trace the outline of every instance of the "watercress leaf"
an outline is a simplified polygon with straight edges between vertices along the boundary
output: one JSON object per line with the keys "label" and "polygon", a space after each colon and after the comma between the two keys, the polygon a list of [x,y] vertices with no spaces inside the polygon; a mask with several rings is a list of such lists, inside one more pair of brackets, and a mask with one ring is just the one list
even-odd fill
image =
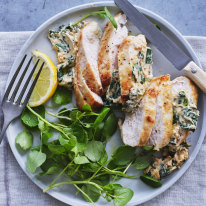
{"label": "watercress leaf", "polygon": [[89,142],[85,150],[84,151],[85,156],[89,157],[87,158],[89,159],[94,162],[95,162],[99,161],[105,149],[104,150],[104,146],[102,142],[98,141],[95,141],[93,140]]}
{"label": "watercress leaf", "polygon": [[93,125],[96,130],[98,127],[102,122],[110,110],[109,108],[105,107],[104,107],[101,112],[97,117],[95,121],[94,120],[94,125]]}
{"label": "watercress leaf", "polygon": [[114,190],[114,194],[115,198],[113,200],[114,205],[117,206],[123,206],[127,204],[132,198],[134,193],[131,189],[124,187],[120,188],[118,188]]}
{"label": "watercress leaf", "polygon": [[69,140],[64,138],[62,135],[59,135],[59,141],[62,146],[68,151],[72,150],[72,148],[74,148],[76,146],[77,142],[77,140],[75,136],[70,136],[70,139]]}
{"label": "watercress leaf", "polygon": [[86,104],[82,106],[82,110],[88,112],[92,112],[92,110],[89,104]]}
{"label": "watercress leaf", "polygon": [[152,187],[157,188],[162,186],[162,183],[158,180],[152,177],[144,175],[141,175],[140,178],[143,182]]}
{"label": "watercress leaf", "polygon": [[105,151],[104,151],[99,161],[99,163],[103,165],[104,164],[107,162],[108,158],[107,152]]}
{"label": "watercress leaf", "polygon": [[95,135],[94,136],[95,140],[100,140],[103,134],[104,122],[102,122],[97,128],[95,132]]}
{"label": "watercress leaf", "polygon": [[91,162],[87,164],[82,166],[81,169],[81,171],[88,172],[92,172],[92,173],[96,172],[99,168],[100,166],[96,163],[91,163]]}
{"label": "watercress leaf", "polygon": [[[23,123],[27,126],[31,127],[35,127],[37,126],[39,121],[38,122],[38,117],[31,112],[28,108],[25,108],[22,113],[21,115],[21,119]],[[36,107],[33,108],[33,110],[44,118],[45,116],[45,109],[43,105],[42,106]]]}
{"label": "watercress leaf", "polygon": [[34,111],[44,118],[45,118],[45,109],[44,105],[40,105],[42,106],[34,107],[32,108]]}
{"label": "watercress leaf", "polygon": [[78,110],[73,110],[75,111],[71,111],[69,116],[72,120],[73,121],[79,120],[79,119],[82,114],[82,112]]}
{"label": "watercress leaf", "polygon": [[33,151],[40,151],[40,146],[33,146],[33,148],[32,146],[30,150]]}
{"label": "watercress leaf", "polygon": [[41,166],[41,170],[42,168],[43,172],[39,174],[42,176],[43,175],[50,175],[58,173],[60,169],[58,164],[53,160],[51,159],[46,159],[46,160]]}
{"label": "watercress leaf", "polygon": [[48,149],[54,154],[58,154],[56,155],[61,154],[65,153],[66,150],[65,149],[62,145],[60,145],[48,144]]}
{"label": "watercress leaf", "polygon": [[116,21],[107,8],[108,7],[104,7],[104,8],[106,15],[114,27],[115,28],[117,29],[117,22]]}
{"label": "watercress leaf", "polygon": [[36,169],[39,167],[45,162],[46,158],[46,154],[45,154],[40,151],[31,151],[28,156],[27,159],[27,170],[31,173],[35,173]]}
{"label": "watercress leaf", "polygon": [[94,181],[98,180],[100,185],[104,186],[108,184],[109,184],[110,180],[110,175],[105,175],[107,174],[100,176],[94,179],[93,181],[96,182]]}
{"label": "watercress leaf", "polygon": [[143,169],[147,168],[150,164],[152,160],[152,155],[150,154],[149,154],[142,156],[138,156],[135,161],[133,165],[136,169]]}
{"label": "watercress leaf", "polygon": [[114,184],[110,183],[106,185],[102,188],[107,191],[112,195],[114,195],[114,190],[117,189],[118,189],[123,187],[119,184]]}
{"label": "watercress leaf", "polygon": [[21,149],[26,150],[30,148],[32,146],[33,142],[33,136],[30,132],[24,131],[22,132],[21,132],[17,135],[16,140],[16,145],[18,145]]}
{"label": "watercress leaf", "polygon": [[134,159],[135,151],[136,148],[135,147],[131,147],[126,145],[122,145],[116,149],[113,154],[112,157],[114,164],[119,165],[117,166],[124,165],[125,165],[132,161]]}
{"label": "watercress leaf", "polygon": [[52,95],[52,100],[58,105],[62,105],[69,104],[72,100],[72,91],[67,89],[68,88],[62,87],[58,86],[60,87],[57,87],[57,88],[53,96]]}
{"label": "watercress leaf", "polygon": [[77,147],[78,152],[83,152],[86,147],[88,143],[88,137],[87,133],[84,128],[80,125],[73,125],[71,128],[71,135],[75,136],[77,141],[76,145]]}
{"label": "watercress leaf", "polygon": [[[85,193],[90,197],[93,202],[95,202],[99,199],[101,192],[101,191],[94,186],[93,185],[85,184],[87,185],[83,185],[81,189],[82,189],[84,193]],[[83,194],[82,193],[83,198],[87,201],[90,202],[88,198]]]}
{"label": "watercress leaf", "polygon": [[104,137],[108,138],[112,136],[115,132],[117,128],[118,123],[117,120],[116,115],[115,117],[114,113],[113,113],[109,115],[104,124],[103,131],[103,133]]}
{"label": "watercress leaf", "polygon": [[53,134],[48,132],[44,132],[46,133],[42,133],[42,143],[46,145],[48,145],[48,141],[52,136],[53,138]]}
{"label": "watercress leaf", "polygon": [[39,119],[38,123],[38,127],[40,131],[45,133],[49,131],[49,127],[46,123]]}
{"label": "watercress leaf", "polygon": [[153,146],[142,146],[142,150],[143,149],[147,151],[149,151],[153,149]]}
{"label": "watercress leaf", "polygon": [[87,157],[78,155],[78,157],[77,155],[74,159],[74,163],[77,164],[85,164],[89,163],[89,159],[88,161]]}
{"label": "watercress leaf", "polygon": [[118,167],[114,162],[112,159],[108,164],[107,167],[108,168],[112,170]]}
{"label": "watercress leaf", "polygon": [[29,111],[29,109],[25,108],[22,113],[21,115],[21,119],[23,123],[27,126],[32,127],[36,127],[38,124],[38,119],[34,114]]}

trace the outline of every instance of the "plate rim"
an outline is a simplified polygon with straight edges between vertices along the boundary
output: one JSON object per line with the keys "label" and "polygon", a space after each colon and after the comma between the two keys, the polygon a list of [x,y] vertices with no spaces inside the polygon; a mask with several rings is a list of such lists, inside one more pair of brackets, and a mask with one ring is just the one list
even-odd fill
{"label": "plate rim", "polygon": [[[18,65],[28,45],[30,45],[35,38],[48,26],[57,20],[71,13],[77,12],[77,11],[89,8],[96,7],[106,6],[117,7],[114,3],[110,1],[103,1],[99,2],[96,2],[84,4],[79,5],[65,10],[53,16],[46,21],[37,28],[34,32],[27,40],[22,47],[17,56],[11,68],[7,82],[6,87],[8,86],[8,81],[11,75],[11,71],[17,68],[16,65]],[[206,132],[206,127],[201,130],[199,139],[192,153],[185,164],[181,168],[175,176],[165,184],[156,192],[151,195],[149,195],[145,198],[139,200],[135,202],[135,206],[140,204],[148,201],[159,195],[165,191],[173,185],[186,171],[190,166],[193,161],[196,157],[199,151],[205,136]],[[143,13],[148,16],[153,18],[160,22],[173,34],[177,37],[189,53],[192,59],[200,66],[201,66],[199,61],[196,55],[191,46],[178,30],[166,20],[157,14],[147,9],[134,5],[137,8]],[[34,183],[43,190],[43,185],[37,180],[23,168],[23,163],[19,160],[16,157],[14,149],[9,139],[9,127],[6,133],[9,144],[13,154],[16,160],[24,172],[30,179]],[[56,192],[49,191],[46,193],[57,199],[67,204],[69,203],[66,200],[62,199],[61,195],[56,195]],[[203,125],[206,114],[206,107],[204,103],[203,112]],[[78,200],[70,199],[69,205],[75,205]],[[206,95],[203,94],[203,102],[206,103]],[[86,205],[90,204],[86,202],[80,205]],[[127,205],[131,205],[130,201]]]}

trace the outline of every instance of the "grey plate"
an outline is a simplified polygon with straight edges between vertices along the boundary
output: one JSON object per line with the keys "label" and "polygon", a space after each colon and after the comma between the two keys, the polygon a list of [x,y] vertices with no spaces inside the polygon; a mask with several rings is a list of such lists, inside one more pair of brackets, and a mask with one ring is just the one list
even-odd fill
{"label": "grey plate", "polygon": [[[91,11],[102,9],[104,6],[108,6],[110,11],[114,14],[120,10],[111,2],[101,2],[99,3],[95,3],[83,5],[66,10],[54,16],[39,27],[23,46],[16,59],[12,67],[9,77],[10,79],[14,71],[25,53],[30,54],[32,50],[37,49],[49,55],[54,62],[56,62],[56,58],[55,53],[52,49],[50,44],[46,37],[49,28],[56,28],[62,24],[67,24],[70,22],[74,22]],[[124,179],[120,180],[121,184],[134,190],[134,195],[132,199],[127,205],[136,205],[147,201],[155,197],[165,191],[181,177],[191,164],[198,152],[203,141],[206,131],[206,127],[202,127],[205,124],[206,112],[205,96],[200,92],[199,99],[198,108],[201,114],[199,121],[197,130],[188,138],[191,145],[189,158],[179,170],[175,172],[163,181],[163,185],[161,188],[155,189],[149,187],[143,183],[138,179]],[[24,130],[19,119],[11,124],[7,131],[8,140],[13,153],[16,159],[23,170],[34,183],[43,189],[50,183],[52,178],[51,176],[43,177],[38,176],[39,171],[33,175],[27,172],[26,167],[26,159],[27,153],[23,153],[17,150],[15,144],[15,138],[17,133]],[[163,33],[165,33],[175,42],[199,65],[200,64],[194,52],[188,43],[180,33],[171,25],[159,16],[149,11],[138,7],[139,10],[155,23],[159,25]],[[70,185],[71,186],[64,186],[60,188],[56,188],[48,192],[52,196],[57,199],[68,204],[76,206],[76,205],[81,206],[90,204],[82,199],[80,195],[76,196],[74,187]],[[156,48],[152,47],[154,56],[154,61],[153,70],[154,76],[162,75],[167,73],[171,74],[172,79],[183,74],[174,68],[171,64]],[[118,130],[115,135],[110,140],[107,149],[108,152],[112,152],[118,145],[122,144]],[[106,22],[98,17],[93,17],[89,19],[97,20],[102,28],[103,28]],[[100,198],[96,205],[112,205],[112,203],[108,203],[103,199]],[[134,32],[138,30],[129,22],[128,25],[129,30]],[[38,145],[40,141],[36,133],[35,136],[34,145]]]}

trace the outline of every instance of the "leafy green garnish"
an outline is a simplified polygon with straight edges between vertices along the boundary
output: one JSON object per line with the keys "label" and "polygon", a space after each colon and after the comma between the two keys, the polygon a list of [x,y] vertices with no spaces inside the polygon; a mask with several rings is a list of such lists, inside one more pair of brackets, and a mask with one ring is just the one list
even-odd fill
{"label": "leafy green garnish", "polygon": [[121,145],[123,146],[118,147],[118,149],[114,151],[113,155],[112,156],[112,157],[114,164],[119,165],[123,165],[128,164],[132,160],[134,159],[135,151],[136,148],[125,145]]}
{"label": "leafy green garnish", "polygon": [[132,199],[133,195],[133,191],[131,189],[124,187],[120,188],[118,188],[114,190],[114,195],[115,197],[113,201],[115,206],[123,206],[125,205]]}
{"label": "leafy green garnish", "polygon": [[142,156],[138,156],[135,161],[133,165],[136,169],[146,169],[150,164],[152,160],[152,158],[151,154],[149,154]]}
{"label": "leafy green garnish", "polygon": [[162,183],[158,180],[152,177],[144,175],[141,175],[140,178],[142,181],[152,187],[157,188],[162,186]]}
{"label": "leafy green garnish", "polygon": [[117,119],[114,113],[111,113],[105,121],[105,123],[103,127],[103,134],[106,138],[110,137],[114,134],[117,129],[117,124],[118,126]]}
{"label": "leafy green garnish", "polygon": [[42,168],[43,172],[39,174],[42,176],[43,175],[50,175],[58,173],[60,168],[59,169],[59,165],[52,159],[48,159],[41,165],[41,170]]}
{"label": "leafy green garnish", "polygon": [[21,149],[26,150],[30,148],[31,148],[31,147],[33,143],[33,136],[30,132],[24,131],[22,132],[21,132],[17,135],[16,139],[16,143]]}
{"label": "leafy green garnish", "polygon": [[99,161],[104,151],[104,147],[103,143],[99,141],[93,141],[95,140],[91,141],[90,141],[87,146],[85,150],[84,151],[85,156],[89,157],[87,158],[89,159],[94,162],[95,162]]}
{"label": "leafy green garnish", "polygon": [[117,29],[117,25],[116,21],[107,8],[108,7],[104,7],[104,10],[106,15],[114,27]]}
{"label": "leafy green garnish", "polygon": [[53,96],[52,95],[52,100],[53,100],[55,104],[59,105],[63,105],[68,104],[72,101],[72,91],[67,89],[68,88],[62,87],[58,86],[60,87],[57,87],[57,88]]}
{"label": "leafy green garnish", "polygon": [[[22,113],[21,115],[21,119],[24,124],[29,127],[36,127],[38,124],[38,117],[31,112],[30,112],[28,108],[25,108]],[[40,116],[45,117],[45,110],[44,106],[41,106],[33,108],[34,111],[40,115]]]}
{"label": "leafy green garnish", "polygon": [[78,155],[78,157],[77,155],[74,159],[74,163],[77,164],[84,164],[89,163],[89,159],[88,161],[87,157]]}
{"label": "leafy green garnish", "polygon": [[108,18],[114,27],[115,28],[117,29],[117,25],[116,21],[107,8],[108,7],[104,7],[104,10],[96,11],[97,12],[92,12],[83,17],[75,23],[71,25],[73,26],[77,25],[79,23],[90,16],[94,15],[98,15],[100,17],[104,19],[106,17]]}
{"label": "leafy green garnish", "polygon": [[[81,189],[90,197],[93,202],[96,202],[99,198],[101,194],[101,191],[94,186],[92,185],[90,185],[86,184],[88,185],[83,185]],[[85,200],[89,202],[91,201],[84,195],[82,195]]]}
{"label": "leafy green garnish", "polygon": [[[35,173],[38,167],[42,170],[39,175],[47,175],[58,174],[51,183],[44,191],[45,192],[53,188],[68,184],[72,184],[82,195],[85,200],[90,202],[93,204],[102,196],[108,201],[113,201],[114,205],[119,206],[125,205],[133,197],[133,191],[118,184],[113,184],[114,181],[124,177],[131,178],[138,177],[145,178],[140,175],[128,175],[127,172],[131,165],[139,169],[145,168],[148,161],[145,156],[138,157],[135,152],[136,148],[124,145],[117,148],[113,153],[111,158],[109,159],[106,149],[107,139],[113,135],[117,128],[117,119],[114,113],[111,112],[109,108],[105,107],[101,111],[96,113],[92,111],[90,105],[84,105],[82,111],[80,111],[76,108],[69,109],[63,108],[56,114],[46,111],[50,115],[57,119],[57,121],[51,122],[46,119],[44,107],[40,109],[32,108],[28,106],[24,115],[23,116],[27,126],[35,126],[40,132],[40,146],[33,146],[27,158],[27,170],[31,173]],[[59,132],[58,139],[53,140],[53,131]],[[62,182],[57,181],[63,174],[67,179]],[[145,155],[149,155],[152,151],[142,151]],[[113,179],[113,182],[109,181]]]}
{"label": "leafy green garnish", "polygon": [[46,154],[45,154],[40,151],[39,152],[37,151],[33,151],[29,153],[27,160],[27,170],[31,173],[35,173],[36,169],[39,167],[45,162],[46,158]]}

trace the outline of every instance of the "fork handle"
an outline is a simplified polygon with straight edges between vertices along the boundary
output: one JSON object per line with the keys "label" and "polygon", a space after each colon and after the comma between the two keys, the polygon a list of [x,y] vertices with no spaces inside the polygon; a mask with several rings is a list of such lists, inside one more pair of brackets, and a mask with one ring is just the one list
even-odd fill
{"label": "fork handle", "polygon": [[6,121],[4,120],[3,126],[1,131],[0,138],[0,145],[4,137],[4,135],[6,131],[6,130],[11,122],[12,121]]}

